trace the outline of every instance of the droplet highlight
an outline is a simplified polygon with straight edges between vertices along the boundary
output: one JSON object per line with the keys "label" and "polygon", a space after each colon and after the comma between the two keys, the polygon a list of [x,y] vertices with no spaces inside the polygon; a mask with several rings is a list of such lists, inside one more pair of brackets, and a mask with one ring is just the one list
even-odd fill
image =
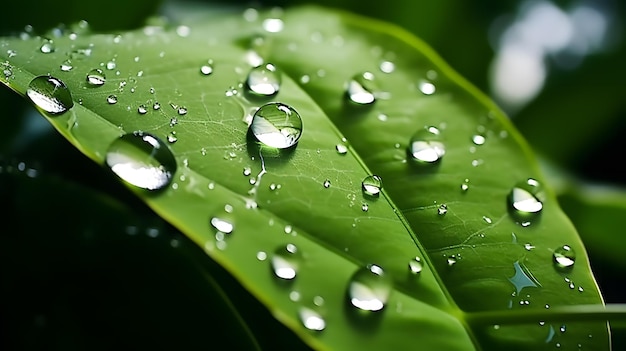
{"label": "droplet highlight", "polygon": [[294,244],[287,244],[286,246],[278,248],[274,253],[271,262],[272,269],[276,277],[286,280],[292,280],[296,278],[301,258],[300,252]]}
{"label": "droplet highlight", "polygon": [[104,73],[101,69],[93,69],[86,75],[86,80],[89,85],[94,87],[98,87],[104,85],[106,81],[106,77]]}
{"label": "droplet highlight", "polygon": [[297,111],[291,107],[285,104],[277,102],[272,102],[262,106],[255,112],[250,127],[252,134],[263,144],[272,148],[283,149],[295,146],[301,136],[303,128],[301,118]]}
{"label": "droplet highlight", "polygon": [[445,147],[439,129],[433,126],[428,126],[419,130],[411,137],[408,150],[409,155],[417,164],[433,164],[439,162],[445,154]]}
{"label": "droplet highlight", "polygon": [[116,175],[124,181],[139,188],[150,190],[159,190],[169,185],[177,168],[177,164],[173,154],[167,145],[154,135],[139,131],[127,134],[113,141],[107,150],[105,162]]}
{"label": "droplet highlight", "polygon": [[41,110],[52,115],[59,115],[64,113],[73,107],[73,100],[70,92],[66,85],[59,79],[49,76],[38,76],[29,83],[26,93],[30,100]]}
{"label": "droplet highlight", "polygon": [[281,77],[280,73],[273,64],[269,63],[252,68],[248,74],[245,83],[246,91],[251,94],[258,97],[271,97],[276,95],[279,91],[281,83]]}
{"label": "droplet highlight", "polygon": [[383,309],[387,303],[392,290],[392,283],[390,278],[386,276],[382,268],[379,266],[372,264],[356,271],[351,278],[348,289],[348,295],[350,303],[357,308],[366,311],[379,311]]}
{"label": "droplet highlight", "polygon": [[545,194],[539,182],[534,179],[530,178],[516,184],[508,195],[507,200],[510,212],[515,219],[522,222],[528,223],[538,215],[539,215],[543,208],[543,203],[545,200]]}
{"label": "droplet highlight", "polygon": [[370,72],[364,72],[364,73],[353,76],[347,84],[345,93],[346,97],[349,101],[358,105],[368,105],[374,103],[376,100],[374,93],[377,89],[374,79],[374,75]]}
{"label": "droplet highlight", "polygon": [[564,245],[554,250],[553,255],[553,260],[556,268],[563,270],[571,269],[574,265],[576,257],[574,250],[568,245]]}
{"label": "droplet highlight", "polygon": [[379,197],[382,187],[382,178],[376,175],[371,175],[364,178],[362,182],[362,190],[365,195],[372,197]]}

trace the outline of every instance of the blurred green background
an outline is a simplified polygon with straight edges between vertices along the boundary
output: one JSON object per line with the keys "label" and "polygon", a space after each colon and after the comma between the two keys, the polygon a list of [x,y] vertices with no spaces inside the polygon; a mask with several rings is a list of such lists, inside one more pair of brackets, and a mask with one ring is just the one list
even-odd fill
{"label": "blurred green background", "polygon": [[[622,253],[626,251],[626,241],[622,232],[626,226],[626,174],[622,165],[626,142],[626,68],[626,47],[624,35],[626,3],[620,0],[578,0],[556,1],[539,0],[479,1],[437,0],[374,1],[370,0],[317,0],[315,4],[338,8],[393,23],[415,34],[435,49],[454,69],[499,103],[541,158],[550,174],[567,175],[564,179],[573,183],[554,181],[562,205],[579,230],[587,246],[594,270],[607,302],[626,302],[621,284],[626,268]],[[288,7],[311,2],[302,0],[246,1],[183,1],[117,0],[95,1],[69,0],[51,1],[26,1],[3,4],[4,15],[0,25],[0,35],[18,34],[30,24],[35,33],[42,34],[55,26],[86,20],[94,31],[117,32],[142,26],[150,15],[164,15],[182,3],[205,3],[220,9],[254,7]],[[41,119],[26,102],[7,89],[0,89],[0,103],[5,107],[1,115],[4,136],[0,140],[0,160],[6,165],[19,159],[37,163],[48,173],[99,191],[121,191],[101,178],[91,162],[76,152]],[[598,183],[611,187],[578,187],[579,181]],[[18,250],[29,250],[28,244],[18,240]],[[0,185],[0,194],[7,191],[7,183]],[[14,235],[20,232],[20,228],[13,228]]]}

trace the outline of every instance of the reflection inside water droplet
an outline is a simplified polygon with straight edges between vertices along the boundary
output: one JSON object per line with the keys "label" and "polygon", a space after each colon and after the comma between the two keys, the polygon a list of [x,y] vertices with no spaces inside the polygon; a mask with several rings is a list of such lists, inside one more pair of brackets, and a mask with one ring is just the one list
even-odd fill
{"label": "reflection inside water droplet", "polygon": [[439,162],[445,154],[445,146],[444,144],[438,128],[432,126],[428,126],[417,131],[410,140],[408,151],[410,157],[419,164],[433,164]]}
{"label": "reflection inside water droplet", "polygon": [[286,280],[291,280],[295,278],[297,274],[301,258],[301,254],[295,245],[291,244],[287,244],[286,246],[278,248],[274,253],[271,262],[272,269],[276,277]]}
{"label": "reflection inside water droplet", "polygon": [[177,167],[176,161],[172,153],[165,143],[155,136],[145,132],[137,131],[137,132],[126,134],[112,142],[107,151],[106,156],[106,163],[117,176],[128,183],[140,188],[150,190],[157,190],[166,187],[171,181]]}
{"label": "reflection inside water droplet", "polygon": [[382,188],[382,180],[379,176],[375,175],[371,175],[364,178],[362,182],[362,190],[364,194],[373,197],[378,197]]}
{"label": "reflection inside water droplet", "polygon": [[26,94],[33,103],[40,109],[49,114],[56,115],[63,114],[73,107],[73,100],[70,91],[61,80],[50,76],[38,76],[29,83]]}
{"label": "reflection inside water droplet", "polygon": [[281,76],[274,65],[268,62],[267,64],[255,67],[250,70],[246,79],[245,84],[248,93],[258,97],[271,97],[277,94],[279,91],[281,83]]}
{"label": "reflection inside water droplet", "polygon": [[350,281],[348,289],[348,295],[350,303],[355,307],[367,311],[378,311],[383,309],[386,305],[392,290],[392,282],[385,274],[381,267],[373,264],[362,268],[355,272]]}
{"label": "reflection inside water droplet", "polygon": [[368,105],[374,103],[376,99],[375,98],[374,92],[378,90],[374,81],[374,75],[370,72],[363,72],[365,73],[354,75],[347,84],[345,94],[347,99],[352,102],[359,105]]}
{"label": "reflection inside water droplet", "polygon": [[568,245],[563,245],[555,250],[553,254],[553,260],[556,268],[564,270],[572,268],[574,265],[576,257],[574,250]]}
{"label": "reflection inside water droplet", "polygon": [[255,112],[250,127],[252,134],[263,144],[273,148],[283,149],[294,146],[298,141],[302,133],[302,122],[300,116],[297,111],[288,105],[276,102],[272,102],[262,106]]}

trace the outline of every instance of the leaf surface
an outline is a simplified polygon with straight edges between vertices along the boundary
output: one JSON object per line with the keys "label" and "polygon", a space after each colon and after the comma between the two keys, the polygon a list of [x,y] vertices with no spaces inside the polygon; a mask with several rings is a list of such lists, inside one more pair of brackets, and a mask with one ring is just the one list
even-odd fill
{"label": "leaf surface", "polygon": [[[489,328],[471,323],[481,312],[500,311],[503,317],[537,308],[548,314],[551,306],[602,303],[582,243],[548,188],[541,215],[527,222],[510,215],[506,197],[518,182],[531,178],[543,181],[527,145],[495,105],[455,73],[424,44],[396,27],[315,7],[304,7],[281,11],[258,12],[253,10],[226,16],[196,15],[190,23],[155,26],[121,34],[65,33],[55,39],[55,52],[41,53],[42,37],[2,39],[3,83],[24,96],[33,77],[49,74],[64,81],[73,96],[74,106],[63,115],[44,114],[57,130],[89,157],[103,166],[110,145],[123,135],[139,131],[150,133],[169,145],[178,165],[168,188],[151,192],[129,187],[162,217],[172,223],[232,274],[281,321],[313,347],[323,349],[402,349],[415,346],[451,350],[509,347],[540,348],[587,346],[592,334],[594,347],[609,348],[608,330],[604,323],[568,323],[567,332],[556,333],[560,325],[518,325]],[[247,126],[260,105],[277,100],[294,108],[302,118],[303,132],[296,146],[286,150],[270,149],[256,141]],[[351,304],[350,283],[355,272],[372,265],[383,267],[385,279],[375,282],[377,289],[393,289],[382,311],[361,311]],[[415,165],[407,151],[412,134],[431,125],[439,128],[446,152],[437,164]],[[244,83],[251,68],[267,61],[276,65],[282,81],[277,96],[262,98],[249,96]],[[360,107],[346,100],[345,89],[354,76],[374,76],[370,85],[376,102]],[[576,252],[575,267],[566,271],[554,269],[552,252],[566,244]],[[362,179],[374,174],[382,177],[383,189],[377,198],[362,192]],[[276,262],[287,250],[295,279],[280,279]],[[107,79],[103,85],[91,86],[85,77],[94,69],[100,69]],[[418,256],[424,267],[419,274],[411,274],[407,264]],[[320,319],[303,318],[302,311],[314,311]],[[201,66],[211,66],[211,74],[201,74]],[[231,230],[215,224],[227,223]]]}

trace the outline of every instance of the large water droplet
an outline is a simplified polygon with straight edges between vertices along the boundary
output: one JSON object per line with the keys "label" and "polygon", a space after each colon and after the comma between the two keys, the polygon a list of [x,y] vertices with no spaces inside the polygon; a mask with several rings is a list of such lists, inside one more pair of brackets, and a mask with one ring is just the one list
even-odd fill
{"label": "large water droplet", "polygon": [[429,126],[417,131],[410,140],[408,151],[411,158],[419,164],[432,164],[440,161],[445,154],[445,145],[444,145],[438,128],[431,126]]}
{"label": "large water droplet", "polygon": [[539,182],[534,179],[530,178],[525,181],[520,182],[516,184],[509,194],[507,200],[511,213],[517,220],[527,222],[536,216],[542,211],[545,194]]}
{"label": "large water droplet", "polygon": [[270,147],[281,149],[292,147],[297,143],[302,133],[302,121],[300,116],[296,110],[286,104],[275,102],[262,105],[254,114],[250,127],[252,134],[262,143]]}
{"label": "large water droplet", "polygon": [[518,261],[513,263],[515,272],[513,276],[507,279],[514,285],[516,289],[516,293],[519,294],[521,290],[527,287],[540,287],[541,285],[537,280],[530,272],[527,267]]}
{"label": "large water droplet", "polygon": [[575,253],[572,248],[568,245],[563,245],[555,250],[553,254],[553,260],[556,267],[560,269],[569,269],[573,267],[575,262],[576,257]]}
{"label": "large water droplet", "polygon": [[423,267],[420,257],[415,256],[417,257],[415,257],[409,261],[408,265],[409,271],[412,274],[418,274],[422,271]]}
{"label": "large water droplet", "polygon": [[128,183],[140,188],[150,190],[156,190],[164,188],[171,182],[177,167],[176,161],[172,153],[165,143],[155,136],[141,131],[137,131],[132,133],[126,134],[112,142],[106,153],[106,163],[117,176]]}
{"label": "large water droplet", "polygon": [[352,102],[359,105],[368,105],[374,103],[376,100],[374,93],[377,89],[374,80],[374,75],[370,72],[364,72],[366,73],[354,75],[347,85],[345,94],[347,99]]}
{"label": "large water droplet", "polygon": [[104,85],[106,81],[106,77],[104,73],[101,69],[93,69],[87,74],[86,79],[87,83],[92,86],[100,86]]}
{"label": "large water droplet", "polygon": [[392,282],[385,274],[382,268],[376,265],[372,264],[357,270],[353,275],[349,284],[348,291],[348,296],[351,304],[359,309],[367,311],[378,311],[383,309],[386,305],[392,290]]}
{"label": "large water droplet", "polygon": [[380,176],[375,175],[371,175],[364,178],[362,182],[362,190],[364,194],[370,196],[374,197],[378,197],[380,193],[382,186],[382,180]]}
{"label": "large water droplet", "polygon": [[70,109],[73,105],[73,101],[70,91],[62,81],[56,78],[49,76],[38,76],[29,83],[26,94],[35,105],[40,109],[52,115],[59,115],[64,113]]}
{"label": "large water droplet", "polygon": [[325,329],[326,325],[324,318],[319,313],[312,309],[307,307],[301,307],[298,313],[301,321],[305,328],[315,331],[321,331]]}
{"label": "large water droplet", "polygon": [[252,68],[248,74],[245,83],[247,92],[255,96],[262,97],[271,97],[277,94],[280,88],[281,81],[281,77],[280,73],[273,64],[270,63]]}
{"label": "large water droplet", "polygon": [[292,244],[287,244],[286,246],[278,248],[274,253],[271,262],[273,273],[279,278],[287,280],[291,280],[295,278],[297,274],[301,258],[301,255],[296,246]]}

